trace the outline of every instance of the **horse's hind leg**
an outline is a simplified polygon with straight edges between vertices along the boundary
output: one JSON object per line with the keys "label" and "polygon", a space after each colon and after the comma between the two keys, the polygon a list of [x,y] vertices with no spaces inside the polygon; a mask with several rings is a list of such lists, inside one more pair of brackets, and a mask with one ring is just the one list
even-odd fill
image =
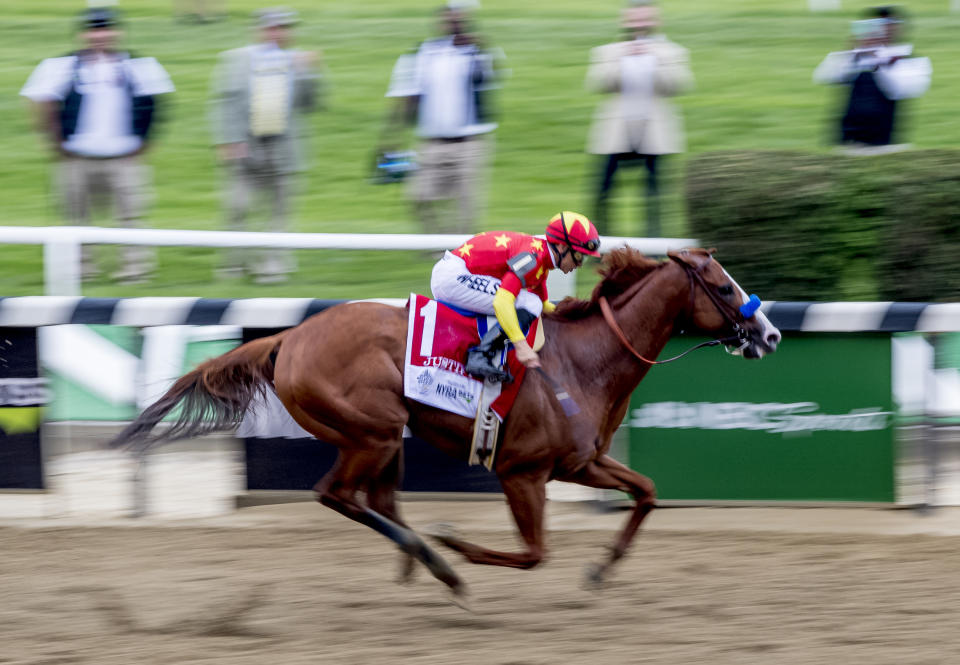
{"label": "horse's hind leg", "polygon": [[[314,488],[319,502],[349,518],[367,526],[393,541],[404,551],[423,563],[436,578],[448,585],[455,594],[460,595],[465,592],[465,586],[449,565],[435,552],[411,529],[398,523],[369,507],[361,505],[355,497],[358,490],[374,488],[383,465],[384,451],[362,451],[341,449],[336,465]],[[388,461],[394,457],[387,450]]]}
{"label": "horse's hind leg", "polygon": [[439,532],[432,535],[439,541],[461,554],[473,563],[528,569],[535,567],[545,558],[546,550],[543,524],[546,499],[545,485],[546,473],[533,476],[526,475],[501,478],[501,484],[508,501],[521,536],[527,547],[526,551],[518,553],[503,552],[489,549],[464,541],[452,534]]}
{"label": "horse's hind leg", "polygon": [[[403,527],[410,528],[402,518],[396,500],[396,491],[399,487],[402,478],[403,466],[403,450],[402,445],[391,460],[384,466],[375,482],[370,483],[367,489],[367,503],[370,508]],[[402,557],[398,582],[405,583],[411,581],[416,568],[417,558],[411,552],[405,552]]]}
{"label": "horse's hind leg", "polygon": [[642,522],[655,506],[656,492],[654,484],[649,478],[638,473],[607,456],[602,456],[589,464],[572,476],[562,478],[562,480],[602,489],[615,489],[629,493],[634,497],[636,503],[629,519],[611,549],[608,559],[603,564],[594,564],[588,571],[588,582],[594,585],[601,584],[606,573],[627,551]]}

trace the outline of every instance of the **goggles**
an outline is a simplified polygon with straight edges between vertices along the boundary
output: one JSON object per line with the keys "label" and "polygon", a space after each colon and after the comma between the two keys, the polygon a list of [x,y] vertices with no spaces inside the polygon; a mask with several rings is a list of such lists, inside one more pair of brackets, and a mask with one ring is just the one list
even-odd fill
{"label": "goggles", "polygon": [[587,241],[582,243],[570,244],[574,249],[578,249],[582,248],[588,252],[596,252],[600,245],[599,239],[591,239]]}

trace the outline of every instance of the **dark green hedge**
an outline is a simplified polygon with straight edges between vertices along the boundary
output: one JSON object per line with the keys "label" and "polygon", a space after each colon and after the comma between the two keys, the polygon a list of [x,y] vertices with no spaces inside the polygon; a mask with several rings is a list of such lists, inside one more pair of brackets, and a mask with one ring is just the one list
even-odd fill
{"label": "dark green hedge", "polygon": [[824,301],[845,300],[948,301],[960,298],[960,151],[910,151],[881,156],[855,157],[827,154],[755,151],[710,153],[691,158],[687,164],[686,193],[691,234],[704,244],[719,248],[718,257],[743,286],[767,299]]}

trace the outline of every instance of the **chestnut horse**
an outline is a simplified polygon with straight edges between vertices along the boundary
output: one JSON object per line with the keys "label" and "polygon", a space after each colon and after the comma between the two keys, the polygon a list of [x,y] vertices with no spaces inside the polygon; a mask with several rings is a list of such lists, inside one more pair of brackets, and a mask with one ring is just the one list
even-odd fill
{"label": "chestnut horse", "polygon": [[[639,527],[656,502],[653,481],[607,456],[613,435],[626,414],[630,396],[677,328],[714,335],[745,358],[758,358],[775,350],[781,336],[760,311],[746,318],[739,308],[748,300],[744,292],[709,252],[699,249],[670,253],[670,261],[656,262],[629,248],[613,250],[604,260],[603,276],[589,301],[566,299],[542,321],[547,343],[539,354],[544,372],[529,372],[505,421],[494,467],[526,548],[519,552],[492,551],[449,533],[436,533],[434,537],[472,562],[528,569],[543,561],[546,553],[544,528],[545,484],[554,479],[629,493],[636,502],[606,561],[593,567],[592,581],[599,582],[609,567],[623,556]],[[408,309],[367,302],[337,305],[280,334],[255,340],[205,362],[186,375],[117,437],[113,444],[142,449],[152,443],[235,427],[255,396],[272,385],[287,410],[304,429],[339,448],[336,465],[314,487],[319,502],[395,541],[405,554],[406,576],[418,559],[457,595],[466,590],[459,576],[400,516],[395,496],[401,477],[403,428],[449,454],[467,460],[473,420],[405,399],[402,379],[407,331]],[[580,408],[577,414],[566,416],[551,385],[561,384]],[[171,426],[150,432],[177,405],[183,408]]]}

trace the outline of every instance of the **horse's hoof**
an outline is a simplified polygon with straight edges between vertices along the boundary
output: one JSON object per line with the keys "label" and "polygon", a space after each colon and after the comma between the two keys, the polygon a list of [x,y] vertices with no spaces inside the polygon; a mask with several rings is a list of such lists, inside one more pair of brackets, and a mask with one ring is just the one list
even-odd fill
{"label": "horse's hoof", "polygon": [[604,575],[606,567],[597,563],[588,563],[585,567],[584,586],[586,589],[596,591],[602,589],[604,585]]}
{"label": "horse's hoof", "polygon": [[468,612],[473,613],[474,611],[470,602],[466,587],[462,582],[458,586],[449,587],[450,598],[451,602],[460,608]]}
{"label": "horse's hoof", "polygon": [[461,541],[461,536],[459,532],[452,524],[446,523],[436,523],[427,526],[423,531],[424,534],[432,538],[445,545],[453,542]]}

